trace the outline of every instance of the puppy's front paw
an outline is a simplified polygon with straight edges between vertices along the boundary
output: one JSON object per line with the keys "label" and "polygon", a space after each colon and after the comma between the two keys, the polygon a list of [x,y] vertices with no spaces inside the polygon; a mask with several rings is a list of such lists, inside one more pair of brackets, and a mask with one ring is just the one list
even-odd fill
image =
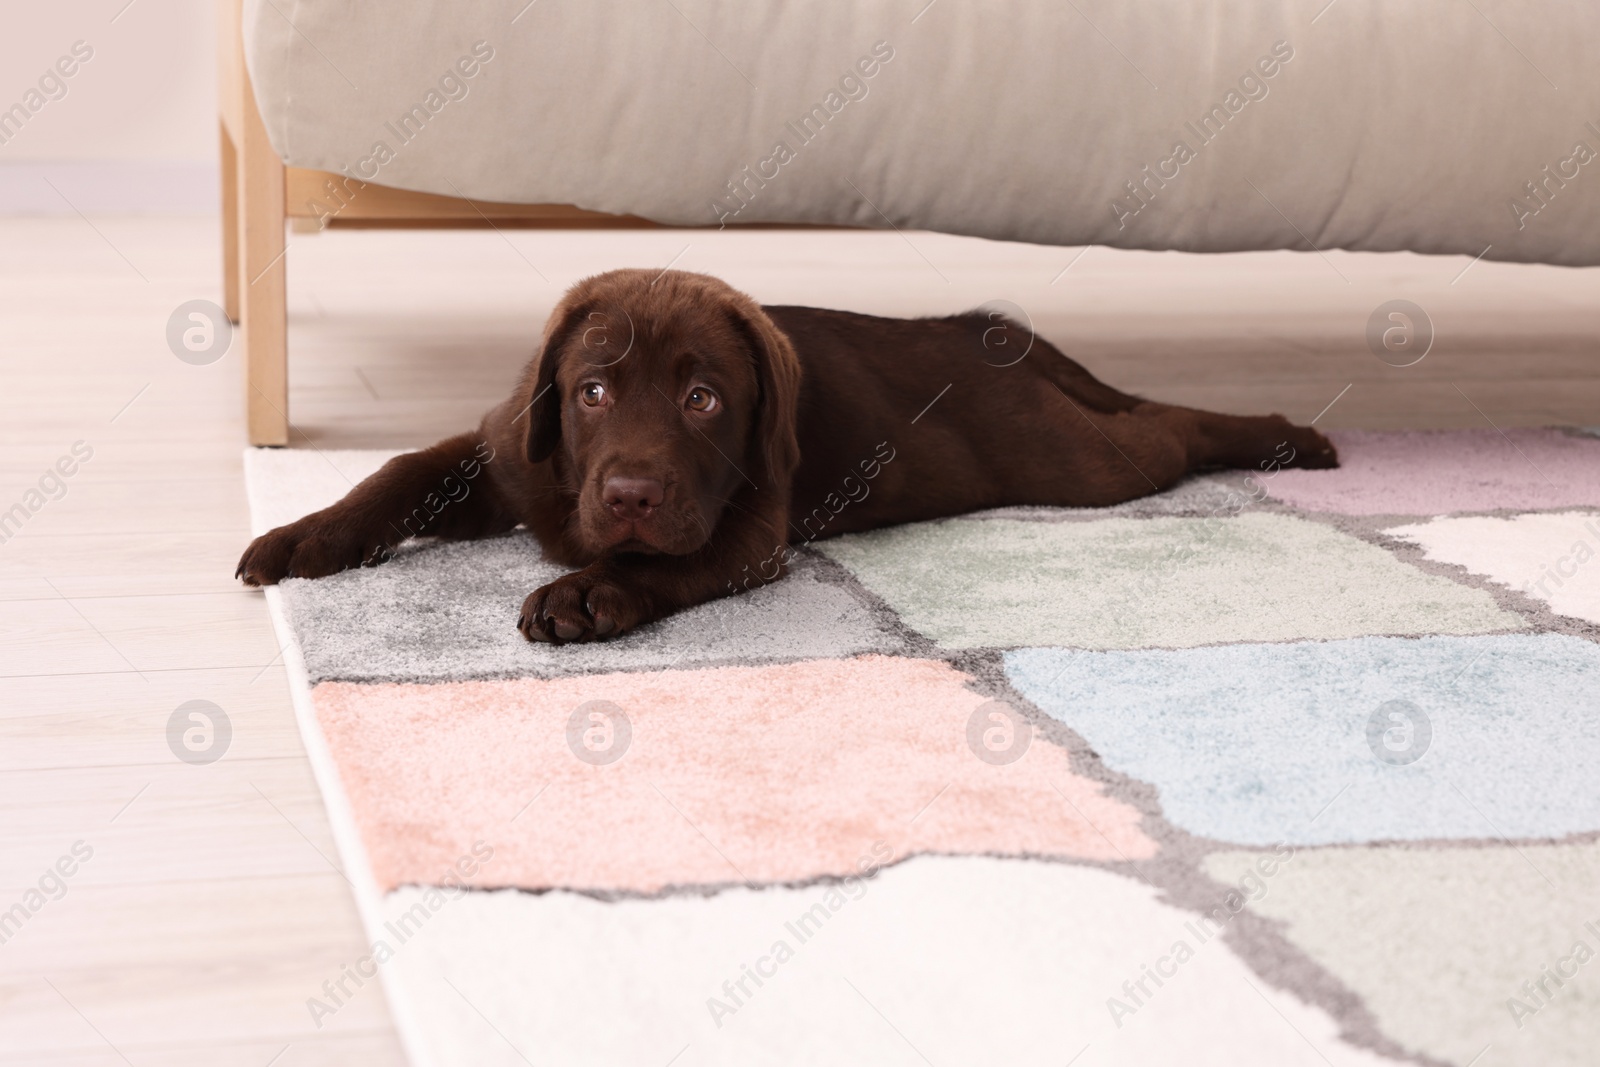
{"label": "puppy's front paw", "polygon": [[375,565],[391,558],[392,550],[381,539],[363,538],[336,524],[309,516],[294,523],[275,529],[253,541],[240,559],[235,576],[250,586],[271,585],[289,577],[320,578],[354,567]]}
{"label": "puppy's front paw", "polygon": [[567,575],[535,591],[525,599],[517,627],[528,640],[562,644],[608,638],[627,632],[648,619],[648,607],[643,598],[591,568]]}

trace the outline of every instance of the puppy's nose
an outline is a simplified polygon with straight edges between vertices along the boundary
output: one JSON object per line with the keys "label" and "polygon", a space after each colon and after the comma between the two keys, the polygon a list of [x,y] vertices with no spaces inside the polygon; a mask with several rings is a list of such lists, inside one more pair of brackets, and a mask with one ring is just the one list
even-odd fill
{"label": "puppy's nose", "polygon": [[664,488],[661,482],[655,479],[612,477],[605,483],[603,491],[603,502],[617,518],[631,521],[647,518],[664,500]]}

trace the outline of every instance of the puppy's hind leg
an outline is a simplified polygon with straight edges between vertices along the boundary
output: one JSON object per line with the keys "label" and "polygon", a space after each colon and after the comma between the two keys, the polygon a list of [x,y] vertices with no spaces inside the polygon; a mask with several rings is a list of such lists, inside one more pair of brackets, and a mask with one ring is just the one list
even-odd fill
{"label": "puppy's hind leg", "polygon": [[1147,403],[1135,413],[1142,413],[1148,409],[1159,409],[1159,416],[1182,435],[1187,445],[1191,470],[1222,467],[1264,471],[1280,467],[1333,468],[1339,465],[1336,448],[1323,434],[1309,426],[1297,426],[1281,415],[1257,416],[1238,416]]}
{"label": "puppy's hind leg", "polygon": [[[1313,428],[1295,426],[1282,416],[1234,416],[1152,402],[1110,387],[1041,338],[1035,341],[1037,368],[1081,413],[1095,412],[1107,415],[1131,415],[1148,429],[1134,439],[1149,439],[1150,428],[1157,427],[1185,442],[1189,471],[1219,467],[1265,470],[1264,464],[1288,467],[1325,468],[1338,466],[1337,452],[1329,440]],[[1160,489],[1171,484],[1156,476]]]}
{"label": "puppy's hind leg", "polygon": [[426,535],[462,540],[510,530],[517,522],[498,495],[488,469],[495,453],[479,433],[474,432],[453,437],[422,451],[396,456],[335,504],[256,538],[244,552],[235,575],[251,586],[268,585],[287,577],[319,578],[348,568],[378,564],[388,559],[403,540]]}

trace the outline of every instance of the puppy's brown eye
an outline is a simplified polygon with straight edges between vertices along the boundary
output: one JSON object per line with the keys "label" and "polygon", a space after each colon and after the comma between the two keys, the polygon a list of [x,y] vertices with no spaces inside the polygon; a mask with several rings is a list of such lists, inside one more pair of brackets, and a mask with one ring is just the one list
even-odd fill
{"label": "puppy's brown eye", "polygon": [[583,386],[580,392],[583,402],[588,406],[597,406],[605,401],[605,388],[599,383],[592,382]]}
{"label": "puppy's brown eye", "polygon": [[697,387],[691,391],[687,399],[687,405],[690,409],[703,413],[711,412],[717,407],[718,399],[715,394],[708,389],[701,387]]}

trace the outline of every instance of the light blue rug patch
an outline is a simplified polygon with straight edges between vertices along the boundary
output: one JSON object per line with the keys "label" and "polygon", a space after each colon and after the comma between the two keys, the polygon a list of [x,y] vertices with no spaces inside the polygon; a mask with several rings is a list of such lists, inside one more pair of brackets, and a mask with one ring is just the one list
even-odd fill
{"label": "light blue rug patch", "polygon": [[1328,642],[1104,652],[1035,648],[1006,653],[1006,672],[1020,693],[1082,735],[1111,769],[1156,785],[1165,818],[1196,835],[1239,844],[1324,844],[1392,840],[1556,837],[1600,829],[1600,646],[1570,636],[1548,634],[1419,638],[1369,637]]}

